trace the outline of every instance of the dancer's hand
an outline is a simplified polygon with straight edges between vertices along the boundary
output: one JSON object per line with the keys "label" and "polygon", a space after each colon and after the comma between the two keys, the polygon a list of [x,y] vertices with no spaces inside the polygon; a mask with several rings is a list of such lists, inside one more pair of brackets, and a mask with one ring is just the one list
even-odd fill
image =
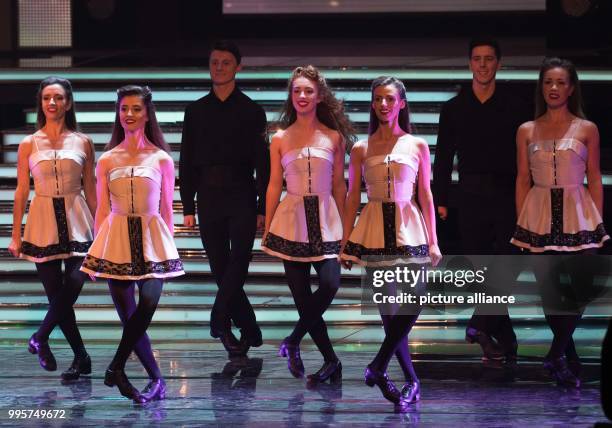
{"label": "dancer's hand", "polygon": [[340,258],[341,265],[345,268],[345,269],[350,270],[352,269],[353,263],[351,260],[342,259]]}
{"label": "dancer's hand", "polygon": [[18,258],[20,254],[21,250],[22,241],[20,235],[19,237],[13,238],[12,239],[8,246],[9,251],[14,257]]}
{"label": "dancer's hand", "polygon": [[95,282],[97,278],[97,277],[92,274],[88,274],[88,275],[90,279],[90,280]]}
{"label": "dancer's hand", "polygon": [[183,223],[185,227],[194,227],[196,226],[196,222],[195,215],[184,215],[184,221]]}
{"label": "dancer's hand", "polygon": [[448,216],[448,208],[445,206],[438,206],[437,210],[439,218],[442,220],[446,220]]}
{"label": "dancer's hand", "polygon": [[440,250],[437,244],[432,244],[434,245],[429,245],[429,254],[431,261],[431,263],[433,267],[437,266],[441,259],[442,259],[442,255]]}
{"label": "dancer's hand", "polygon": [[341,241],[341,245],[339,254],[338,259],[341,264],[345,269],[350,270],[352,269],[353,263],[352,261],[340,258],[343,253],[347,240],[348,239],[344,239]]}

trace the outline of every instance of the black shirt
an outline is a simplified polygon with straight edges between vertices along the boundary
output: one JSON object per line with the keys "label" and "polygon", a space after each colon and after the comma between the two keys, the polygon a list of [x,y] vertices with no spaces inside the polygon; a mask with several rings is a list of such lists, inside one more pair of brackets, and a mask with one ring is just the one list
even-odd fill
{"label": "black shirt", "polygon": [[[236,198],[239,194],[251,193],[257,196],[257,214],[265,214],[265,194],[269,178],[269,159],[266,116],[263,108],[249,98],[237,88],[223,102],[212,92],[187,106],[184,119],[179,165],[180,191],[184,215],[195,215],[194,197],[197,195],[199,201],[210,202],[211,208],[218,199]],[[252,177],[255,169],[256,178]]]}
{"label": "black shirt", "polygon": [[470,86],[462,89],[458,95],[443,104],[440,115],[433,174],[434,178],[434,197],[438,206],[448,206],[448,195],[451,182],[454,154],[458,155],[459,184],[464,188],[469,187],[471,191],[477,192],[485,188],[494,189],[498,186],[513,187],[515,183],[516,171],[516,131],[521,124],[529,119],[531,109],[523,102],[509,92],[497,87],[492,97],[481,104]]}

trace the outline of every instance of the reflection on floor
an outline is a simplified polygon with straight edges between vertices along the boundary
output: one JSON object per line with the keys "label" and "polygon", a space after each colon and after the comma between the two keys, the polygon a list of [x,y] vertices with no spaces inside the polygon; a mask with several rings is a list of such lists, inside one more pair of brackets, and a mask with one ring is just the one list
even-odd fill
{"label": "reflection on floor", "polygon": [[[57,372],[44,372],[37,364],[36,357],[27,353],[25,340],[5,341],[0,348],[0,385],[0,423],[13,426],[28,424],[32,426],[147,426],[164,425],[185,426],[324,426],[330,425],[385,426],[416,424],[431,426],[489,427],[494,426],[589,426],[605,420],[599,401],[599,366],[596,362],[586,363],[583,370],[583,388],[578,391],[567,391],[554,386],[536,358],[522,357],[516,369],[500,366],[484,366],[476,356],[460,356],[417,354],[414,361],[422,383],[422,401],[399,412],[382,397],[376,388],[368,388],[363,381],[363,369],[374,354],[346,346],[337,347],[344,368],[342,384],[309,387],[303,379],[294,379],[287,370],[285,360],[276,355],[276,343],[249,351],[249,358],[229,361],[217,345],[155,343],[155,352],[168,384],[167,400],[138,407],[120,396],[117,390],[106,387],[102,381],[104,370],[114,354],[114,342],[92,344],[89,349],[93,362],[93,375],[65,385],[60,382],[59,373],[71,363],[71,352],[63,343],[53,345],[59,368]],[[9,420],[9,409],[20,410],[53,409],[65,411],[65,420]],[[146,374],[136,359],[128,361],[127,374],[139,389],[147,383]],[[322,363],[319,353],[306,345],[303,357],[307,373],[317,370]],[[402,381],[398,366],[393,360],[388,374],[400,385]]]}

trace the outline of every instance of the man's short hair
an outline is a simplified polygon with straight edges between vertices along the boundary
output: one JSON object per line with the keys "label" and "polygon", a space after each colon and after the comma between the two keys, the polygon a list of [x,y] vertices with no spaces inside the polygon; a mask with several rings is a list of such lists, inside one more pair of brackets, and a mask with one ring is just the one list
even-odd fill
{"label": "man's short hair", "polygon": [[242,64],[241,63],[241,54],[239,49],[237,45],[233,42],[229,40],[216,40],[211,46],[209,57],[213,50],[224,51],[230,52],[235,58],[238,65]]}
{"label": "man's short hair", "polygon": [[477,37],[479,38],[474,38],[470,41],[469,45],[468,58],[471,58],[473,49],[478,46],[489,46],[493,48],[495,52],[496,57],[498,61],[501,60],[502,54],[501,49],[497,40],[489,37]]}

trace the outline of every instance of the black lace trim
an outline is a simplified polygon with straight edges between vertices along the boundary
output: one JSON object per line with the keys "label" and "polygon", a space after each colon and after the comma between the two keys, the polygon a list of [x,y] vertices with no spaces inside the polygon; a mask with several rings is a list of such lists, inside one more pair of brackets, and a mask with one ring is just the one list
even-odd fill
{"label": "black lace trim", "polygon": [[552,188],[551,191],[551,236],[561,236],[563,233],[563,188]]}
{"label": "black lace trim", "polygon": [[316,257],[324,255],[335,255],[339,254],[340,248],[340,241],[335,241],[321,242],[320,244],[314,245],[310,242],[306,243],[290,241],[272,233],[268,233],[263,245],[271,250],[291,257]]}
{"label": "black lace trim", "polygon": [[515,240],[528,244],[530,247],[539,248],[550,246],[564,246],[573,247],[596,243],[600,243],[607,234],[602,222],[592,231],[580,231],[576,233],[538,234],[530,231],[518,225],[513,236]]}
{"label": "black lace trim", "polygon": [[348,241],[345,246],[343,253],[354,257],[361,258],[364,256],[400,256],[423,257],[429,256],[429,246],[426,244],[415,246],[409,246],[409,245],[390,248],[369,248],[351,241]]}
{"label": "black lace trim", "polygon": [[174,272],[183,271],[183,262],[179,259],[174,259],[157,262],[150,261],[144,262],[143,267],[135,267],[133,263],[116,263],[95,257],[91,255],[87,255],[84,260],[82,266],[92,271],[117,276],[143,276],[149,274],[162,274]]}
{"label": "black lace trim", "polygon": [[383,217],[384,243],[384,247],[387,249],[392,249],[396,247],[396,232],[395,215],[396,207],[394,202],[383,202],[381,205]]}
{"label": "black lace trim", "polygon": [[132,267],[134,273],[131,275],[145,275],[145,265],[143,245],[142,225],[141,218],[136,216],[127,216],[128,225],[128,229]]}
{"label": "black lace trim", "polygon": [[319,212],[319,199],[317,195],[303,196],[308,237],[309,243],[311,246],[313,252],[321,254],[323,242],[321,232]]}
{"label": "black lace trim", "polygon": [[67,220],[65,205],[65,201],[63,197],[59,197],[57,198],[52,198],[52,200],[56,221],[57,227],[58,239],[60,247],[64,248],[68,248],[69,244],[69,236]]}
{"label": "black lace trim", "polygon": [[61,254],[79,253],[86,254],[92,243],[92,241],[83,242],[71,241],[66,245],[54,244],[43,247],[38,246],[26,241],[22,241],[21,252],[25,255],[35,258],[44,258]]}

